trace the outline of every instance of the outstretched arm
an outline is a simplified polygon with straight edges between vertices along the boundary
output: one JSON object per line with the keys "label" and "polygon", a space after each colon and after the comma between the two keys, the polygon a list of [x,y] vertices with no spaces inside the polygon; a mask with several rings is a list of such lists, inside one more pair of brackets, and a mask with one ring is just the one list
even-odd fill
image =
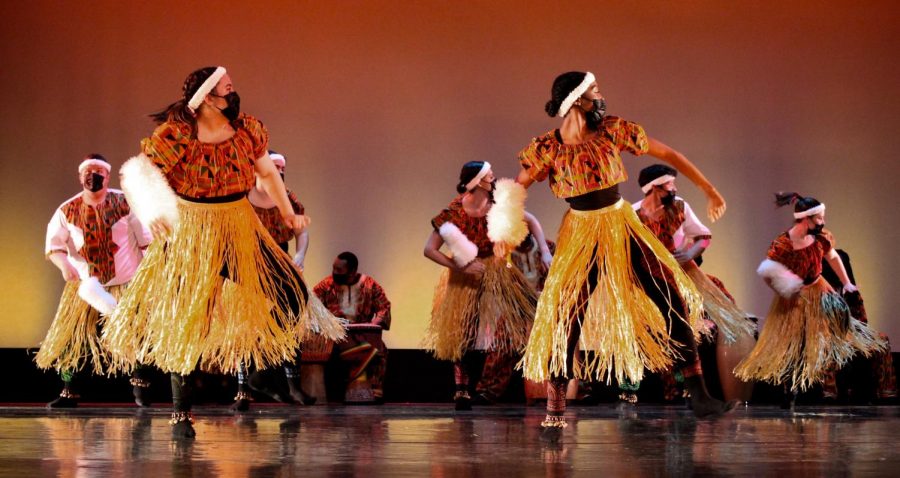
{"label": "outstretched arm", "polygon": [[290,202],[283,182],[275,166],[267,153],[255,161],[255,171],[263,189],[270,198],[274,201],[287,225],[296,230],[302,230],[309,224],[309,220],[306,216],[295,214],[292,206]]}
{"label": "outstretched arm", "polygon": [[653,138],[649,138],[649,154],[669,164],[689,179],[700,189],[705,193],[708,199],[708,208],[707,210],[710,220],[714,222],[722,217],[726,209],[726,202],[716,189],[707,179],[697,167],[682,154],[661,142]]}
{"label": "outstretched arm", "polygon": [[851,282],[841,259],[836,250],[832,248],[829,251],[826,256],[826,260],[838,277],[843,286],[843,292],[848,293],[857,291],[857,287]]}

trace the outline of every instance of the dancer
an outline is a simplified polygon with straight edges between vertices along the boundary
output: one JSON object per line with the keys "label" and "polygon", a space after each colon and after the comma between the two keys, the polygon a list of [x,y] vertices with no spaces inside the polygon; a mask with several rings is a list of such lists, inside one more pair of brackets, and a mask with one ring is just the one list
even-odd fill
{"label": "dancer", "polygon": [[[645,368],[655,372],[674,365],[680,370],[693,398],[693,412],[699,417],[721,414],[729,407],[709,396],[704,383],[692,328],[701,322],[702,303],[699,293],[671,255],[619,195],[618,184],[627,179],[620,153],[649,154],[673,165],[704,191],[709,199],[708,213],[713,221],[725,213],[725,201],[697,168],[682,155],[655,139],[649,138],[640,125],[606,114],[606,105],[592,73],[569,72],[556,77],[545,110],[550,116],[563,118],[561,126],[535,139],[518,154],[522,168],[516,180],[524,187],[549,178],[551,190],[570,205],[558,234],[558,246],[538,306],[534,325],[521,363],[526,378],[535,381],[552,380],[548,390],[547,417],[542,424],[545,438],[556,439],[565,425],[565,386],[570,376],[584,380],[641,381]],[[511,246],[503,243],[497,252],[507,252]],[[581,357],[579,347],[589,352]]]}
{"label": "dancer", "polygon": [[[704,316],[714,326],[707,329],[715,338],[719,377],[725,400],[738,399],[748,402],[752,393],[752,385],[736,379],[733,375],[733,369],[754,347],[755,323],[749,319],[747,314],[736,306],[732,297],[721,281],[705,274],[695,261],[709,246],[712,238],[711,232],[695,215],[689,203],[677,195],[676,177],[677,171],[663,164],[655,164],[640,170],[638,182],[646,197],[632,205],[642,223],[649,228],[669,251],[691,279],[703,298]],[[670,370],[663,373],[666,400],[672,400],[675,395],[675,376]],[[624,392],[632,402],[636,402],[634,391],[629,390]]]}
{"label": "dancer", "polygon": [[[108,371],[109,357],[100,343],[101,314],[109,314],[115,306],[115,302],[135,273],[151,236],[131,211],[123,193],[108,187],[111,166],[101,154],[90,154],[78,166],[78,176],[84,190],[59,206],[48,224],[45,250],[47,257],[61,272],[66,283],[56,315],[35,359],[40,369],[55,368],[63,380],[63,388],[58,397],[47,405],[51,408],[69,408],[77,406],[79,396],[73,382],[76,373],[89,363],[93,373],[102,375]],[[136,366],[131,380],[135,402],[142,407],[149,406],[147,371],[144,366]]]}
{"label": "dancer", "polygon": [[267,153],[268,133],[260,121],[240,112],[240,99],[224,67],[205,67],[190,74],[183,85],[182,98],[152,117],[160,124],[150,137],[141,141],[142,153],[122,166],[123,187],[136,214],[149,227],[155,238],[128,291],[124,294],[104,330],[104,341],[112,352],[117,369],[128,370],[138,361],[154,365],[171,374],[174,408],[172,419],[174,437],[194,437],[189,391],[185,377],[197,368],[231,374],[242,361],[260,369],[279,365],[294,357],[296,348],[315,330],[335,340],[342,338],[344,327],[326,311],[309,311],[308,291],[298,270],[260,223],[246,197],[258,177],[265,192],[274,200],[287,227],[293,230],[306,228],[308,218],[294,213],[277,171]]}
{"label": "dancer", "polygon": [[[238,389],[231,410],[238,412],[249,411],[250,403],[253,399],[249,389],[255,390],[283,403],[296,403],[302,405],[313,405],[316,399],[303,391],[300,385],[300,352],[297,357],[284,363],[283,368],[288,387],[286,392],[280,384],[279,376],[259,370],[250,373],[245,363],[240,363],[237,375]],[[248,199],[260,221],[278,245],[285,253],[289,253],[289,243],[293,238],[295,245],[294,265],[302,271],[305,258],[309,243],[309,237],[307,228],[291,229],[284,221],[276,203],[266,192],[258,176],[255,184],[248,194]],[[286,168],[286,158],[282,154],[269,150],[268,154],[283,182]],[[291,190],[285,189],[294,214],[304,215],[306,209]]]}
{"label": "dancer", "polygon": [[[463,165],[457,190],[459,195],[439,214],[432,219],[433,231],[426,241],[424,256],[445,268],[435,292],[432,314],[424,343],[437,359],[453,361],[456,387],[454,401],[456,410],[470,410],[472,401],[469,388],[469,372],[474,361],[472,351],[490,351],[505,355],[515,354],[524,346],[528,329],[532,320],[537,296],[519,270],[493,254],[493,245],[488,235],[489,224],[488,213],[492,209],[494,190],[494,176],[489,162],[473,161]],[[545,242],[543,233],[533,216],[528,213],[529,228],[540,244]],[[451,254],[447,256],[439,250],[445,243]]]}
{"label": "dancer", "polygon": [[[751,353],[735,369],[736,376],[744,380],[758,380],[784,386],[786,398],[783,408],[792,408],[797,394],[822,381],[830,371],[840,368],[858,351],[866,356],[883,349],[885,344],[879,339],[877,334],[851,315],[849,307],[842,295],[858,294],[858,288],[850,281],[840,257],[834,249],[832,235],[824,233],[825,217],[825,205],[816,199],[791,192],[775,194],[778,207],[794,204],[794,222],[791,228],[781,234],[771,243],[766,258],[756,271],[776,293],[757,344]],[[821,274],[824,257],[843,285],[841,293],[835,292]]]}

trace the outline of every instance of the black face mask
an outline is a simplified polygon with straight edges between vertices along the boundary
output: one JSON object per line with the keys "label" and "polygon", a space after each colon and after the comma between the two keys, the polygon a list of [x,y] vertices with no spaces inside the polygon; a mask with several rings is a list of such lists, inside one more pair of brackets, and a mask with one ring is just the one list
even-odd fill
{"label": "black face mask", "polygon": [[336,274],[332,273],[332,278],[335,284],[342,285],[347,285],[349,282],[350,278],[350,274]]}
{"label": "black face mask", "polygon": [[807,234],[812,236],[816,236],[821,234],[822,233],[824,228],[824,224],[820,224],[809,228]]}
{"label": "black face mask", "polygon": [[227,104],[226,108],[219,110],[230,122],[236,121],[240,113],[240,98],[237,92],[231,92],[221,97],[226,100]]}
{"label": "black face mask", "polygon": [[97,192],[103,189],[104,176],[98,173],[92,173],[91,175],[84,178],[83,184],[84,188],[92,192]]}
{"label": "black face mask", "polygon": [[667,193],[660,198],[661,203],[665,206],[669,206],[673,204],[676,196],[675,191],[667,191],[665,192]]}
{"label": "black face mask", "polygon": [[600,99],[596,100],[593,100],[594,107],[592,111],[585,112],[585,118],[588,128],[593,131],[598,130],[606,114],[606,104],[605,99]]}

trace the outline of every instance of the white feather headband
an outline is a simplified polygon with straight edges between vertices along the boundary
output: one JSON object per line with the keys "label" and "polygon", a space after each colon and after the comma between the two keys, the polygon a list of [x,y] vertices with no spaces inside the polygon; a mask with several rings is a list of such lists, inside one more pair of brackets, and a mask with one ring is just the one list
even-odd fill
{"label": "white feather headband", "polygon": [[795,212],[793,215],[795,219],[800,219],[806,217],[813,216],[825,212],[825,204],[819,204],[819,205],[804,211],[799,212]]}
{"label": "white feather headband", "polygon": [[558,117],[564,117],[571,108],[577,99],[581,97],[595,80],[594,76],[591,72],[587,72],[583,80],[576,88],[572,90],[566,98],[561,104],[558,111]]}
{"label": "white feather headband", "polygon": [[286,162],[285,158],[282,154],[278,153],[273,153],[269,155],[271,156],[270,157],[275,164],[284,167],[286,166]]}
{"label": "white feather headband", "polygon": [[655,186],[661,185],[666,183],[675,179],[675,176],[669,175],[664,175],[655,179],[641,187],[641,190],[646,194]]}
{"label": "white feather headband", "polygon": [[466,190],[469,191],[473,190],[481,181],[484,177],[491,169],[491,164],[488,162],[486,160],[477,175],[466,184]]}
{"label": "white feather headband", "polygon": [[79,165],[78,170],[79,174],[81,174],[89,167],[93,166],[97,166],[105,169],[108,174],[111,170],[111,165],[105,161],[98,159],[90,158],[85,160]]}
{"label": "white feather headband", "polygon": [[189,101],[187,106],[190,110],[195,112],[205,98],[213,89],[226,73],[226,68],[219,66],[202,84]]}

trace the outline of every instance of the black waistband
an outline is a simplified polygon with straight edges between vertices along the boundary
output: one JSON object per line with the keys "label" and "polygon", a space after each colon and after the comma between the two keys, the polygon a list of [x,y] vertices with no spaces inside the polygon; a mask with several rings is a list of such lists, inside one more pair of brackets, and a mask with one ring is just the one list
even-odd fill
{"label": "black waistband", "polygon": [[224,196],[212,197],[190,197],[179,194],[178,196],[185,200],[190,202],[211,204],[215,204],[239,201],[247,196],[248,192],[241,192]]}
{"label": "black waistband", "polygon": [[621,199],[619,192],[618,184],[610,187],[565,199],[568,202],[571,209],[582,211],[588,211],[600,209],[613,205]]}

